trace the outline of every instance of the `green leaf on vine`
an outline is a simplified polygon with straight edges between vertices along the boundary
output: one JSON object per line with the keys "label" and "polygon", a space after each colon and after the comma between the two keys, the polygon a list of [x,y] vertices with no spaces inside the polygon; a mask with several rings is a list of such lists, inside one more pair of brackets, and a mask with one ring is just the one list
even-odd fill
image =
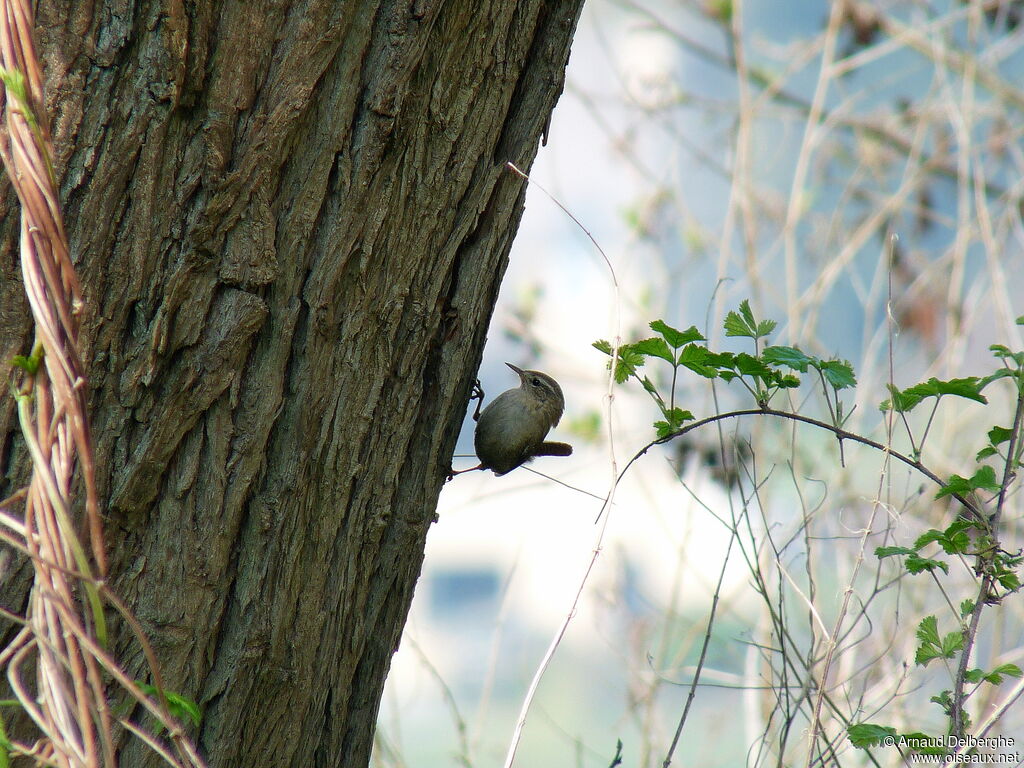
{"label": "green leaf on vine", "polygon": [[915,575],[924,572],[930,572],[939,569],[948,574],[949,570],[948,564],[942,561],[929,558],[923,558],[915,553],[907,556],[905,563],[908,573]]}
{"label": "green leaf on vine", "polygon": [[899,412],[908,412],[925,399],[931,397],[940,397],[948,395],[966,398],[985,404],[989,401],[980,392],[984,385],[978,377],[959,378],[943,381],[932,377],[927,381],[902,390],[889,385],[891,400],[885,400],[880,405],[880,410],[886,411],[894,408]]}
{"label": "green leaf on vine", "polygon": [[999,491],[1001,486],[996,478],[994,469],[990,466],[984,465],[970,478],[964,478],[956,474],[952,475],[947,483],[940,489],[935,498],[940,498],[954,494],[964,495],[976,490],[986,490],[994,493]]}
{"label": "green leaf on vine", "polygon": [[674,349],[678,349],[688,344],[699,341],[706,340],[694,325],[684,331],[680,331],[668,325],[662,320],[657,320],[650,323],[650,328],[661,335],[664,340]]}
{"label": "green leaf on vine", "polygon": [[798,348],[785,346],[769,346],[762,352],[762,359],[768,364],[787,367],[800,372],[806,372],[813,359],[802,352]]}
{"label": "green leaf on vine", "polygon": [[855,387],[857,383],[852,366],[848,361],[833,360],[821,362],[816,366],[822,373],[827,381],[837,390],[842,389]]}
{"label": "green leaf on vine", "polygon": [[744,300],[740,303],[739,312],[731,311],[727,314],[724,325],[727,337],[746,337],[756,339],[769,335],[776,327],[776,322],[771,320],[757,321],[754,317],[748,300]]}
{"label": "green leaf on vine", "polygon": [[675,357],[664,339],[656,337],[647,339],[636,342],[630,345],[632,350],[641,355],[658,357],[665,360],[670,363],[675,364]]}
{"label": "green leaf on vine", "polygon": [[897,732],[895,728],[868,723],[858,723],[848,726],[847,731],[849,740],[854,747],[860,749],[877,746],[886,738],[895,736]]}

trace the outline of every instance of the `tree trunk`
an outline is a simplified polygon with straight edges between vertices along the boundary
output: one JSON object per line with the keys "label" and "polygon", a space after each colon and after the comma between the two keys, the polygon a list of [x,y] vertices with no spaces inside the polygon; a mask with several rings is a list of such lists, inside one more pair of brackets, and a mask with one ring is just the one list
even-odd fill
{"label": "tree trunk", "polygon": [[[196,738],[212,766],[366,766],[384,678],[401,633],[422,561],[424,542],[450,460],[523,201],[524,183],[503,168],[507,160],[527,169],[559,92],[581,0],[229,1],[41,0],[37,22],[69,236],[87,299],[85,322],[99,489],[105,502],[113,582],[151,635],[168,687],[197,699],[205,716]],[[31,339],[16,264],[17,203],[7,184],[0,200],[0,353],[26,352]],[[0,409],[0,498],[23,481],[26,464],[9,399]],[[116,650],[132,673],[145,675],[139,646],[123,632]],[[134,740],[121,751],[122,766],[157,765]],[[24,589],[27,568],[9,574],[8,593]]]}

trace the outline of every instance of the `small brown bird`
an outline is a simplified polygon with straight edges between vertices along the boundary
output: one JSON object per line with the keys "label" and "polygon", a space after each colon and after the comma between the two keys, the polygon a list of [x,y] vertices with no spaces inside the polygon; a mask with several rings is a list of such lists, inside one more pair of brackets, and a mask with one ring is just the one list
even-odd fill
{"label": "small brown bird", "polygon": [[560,386],[552,377],[538,371],[520,369],[510,363],[505,363],[520,376],[520,387],[503,392],[480,413],[475,433],[474,447],[481,463],[467,471],[478,469],[490,469],[499,476],[507,473],[538,456],[570,456],[573,446],[559,442],[545,442],[545,438],[550,429],[557,425],[564,410],[564,399]]}

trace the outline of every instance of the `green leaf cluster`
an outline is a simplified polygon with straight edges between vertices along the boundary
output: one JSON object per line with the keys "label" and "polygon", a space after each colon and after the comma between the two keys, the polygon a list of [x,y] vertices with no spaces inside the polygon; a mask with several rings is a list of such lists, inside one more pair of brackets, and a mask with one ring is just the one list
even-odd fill
{"label": "green leaf cluster", "polygon": [[[680,331],[660,319],[650,323],[650,328],[658,335],[621,345],[615,350],[608,340],[599,340],[592,346],[610,356],[616,351],[614,378],[620,384],[634,377],[658,405],[664,417],[653,424],[659,438],[666,438],[678,432],[686,422],[694,419],[691,412],[675,407],[674,386],[681,368],[708,379],[719,378],[727,382],[738,381],[747,389],[759,407],[767,408],[771,400],[780,390],[798,387],[802,383],[799,374],[815,371],[825,387],[831,411],[842,421],[842,409],[836,393],[857,384],[850,362],[835,359],[825,360],[806,354],[796,347],[770,346],[759,352],[759,342],[775,330],[776,321],[756,319],[747,300],[743,300],[738,311],[729,312],[724,322],[725,336],[751,339],[754,343],[753,353],[714,352],[706,346],[704,337],[695,326]],[[672,390],[665,395],[650,377],[641,370],[651,358],[671,365]]]}
{"label": "green leaf cluster", "polygon": [[901,390],[891,385],[887,386],[892,398],[882,401],[879,406],[880,410],[885,411],[893,409],[899,412],[908,412],[926,399],[933,397],[937,400],[945,396],[955,396],[973,400],[982,404],[987,404],[987,398],[980,393],[985,384],[982,380],[976,377],[959,378],[942,381],[933,377],[926,381]]}
{"label": "green leaf cluster", "polygon": [[892,556],[905,556],[904,566],[911,575],[938,570],[949,573],[949,565],[946,561],[921,556],[920,551],[931,544],[937,543],[945,554],[954,556],[968,553],[971,545],[970,530],[977,528],[977,523],[965,518],[959,518],[944,530],[931,529],[920,535],[911,547],[893,546],[876,547],[875,555],[880,558]]}
{"label": "green leaf cluster", "polygon": [[772,320],[759,320],[755,319],[748,300],[743,300],[739,307],[739,312],[731,311],[727,314],[724,324],[724,328],[727,336],[736,337],[747,337],[756,340],[770,335],[778,324]]}
{"label": "green leaf cluster", "polygon": [[[670,363],[674,372],[681,366],[710,379],[718,375],[714,369],[704,364],[708,354],[707,348],[695,343],[706,339],[695,327],[680,331],[661,320],[656,320],[648,326],[656,332],[657,336],[618,346],[614,374],[616,382],[622,384],[630,378],[635,378],[658,405],[663,417],[654,423],[658,438],[664,438],[679,431],[686,421],[691,421],[695,418],[691,412],[675,406],[672,394],[666,400],[652,380],[640,370],[651,357]],[[613,355],[613,347],[607,340],[599,340],[592,345],[609,356]]]}
{"label": "green leaf cluster", "polygon": [[915,654],[915,663],[922,666],[926,665],[932,660],[937,658],[952,659],[957,652],[963,649],[965,640],[963,627],[939,636],[937,616],[929,615],[924,618],[919,625],[916,634],[920,643]]}
{"label": "green leaf cluster", "polygon": [[[989,384],[1002,379],[1009,379],[1016,385],[1018,397],[1024,397],[1024,352],[1014,352],[1003,345],[991,345],[990,349],[1001,365],[988,375],[940,380],[935,377],[901,390],[889,384],[890,397],[879,404],[880,410],[904,414],[908,413],[926,400],[932,400],[932,410],[928,420],[929,426],[941,399],[949,396],[966,399],[985,405],[989,402],[983,391]],[[977,462],[992,457],[1000,457],[1011,470],[1019,466],[1024,446],[1020,440],[1015,440],[1013,428],[995,425],[987,432],[988,442],[976,455]],[[1002,489],[993,467],[983,466],[969,479],[954,474],[936,497],[955,495],[963,496],[981,490],[997,493]],[[921,445],[914,445],[914,456],[920,457]],[[1006,454],[1012,448],[1015,454],[1011,457]],[[1019,324],[1024,324],[1023,317],[1018,319]]]}
{"label": "green leaf cluster", "polygon": [[[1008,554],[997,548],[991,548],[991,557],[981,565],[981,569],[989,573],[994,580],[1008,592],[1015,592],[1021,589],[1021,582],[1016,570],[1024,560],[1024,556]],[[990,600],[994,602],[999,600],[1002,596],[990,595]]]}
{"label": "green leaf cluster", "polygon": [[856,723],[848,726],[847,731],[848,738],[853,746],[859,749],[864,749],[881,745],[886,738],[897,736],[897,730],[893,727],[867,723]]}
{"label": "green leaf cluster", "polygon": [[999,665],[991,671],[987,671],[976,668],[968,670],[965,675],[965,679],[969,682],[976,683],[988,682],[994,685],[998,685],[1002,683],[1005,677],[1021,678],[1024,674],[1020,667],[1011,663]]}
{"label": "green leaf cluster", "polygon": [[999,426],[994,426],[988,431],[987,435],[989,442],[987,446],[980,450],[976,456],[977,461],[993,456],[1002,455],[999,446],[1010,441],[1013,434],[1012,429]]}
{"label": "green leaf cluster", "polygon": [[[1000,546],[999,521],[1011,481],[1019,474],[1024,454],[1024,354],[996,344],[989,348],[1000,363],[990,374],[943,380],[934,377],[904,389],[889,385],[889,397],[878,406],[884,413],[899,414],[912,447],[911,458],[898,453],[899,458],[934,479],[938,477],[921,464],[922,451],[940,401],[948,396],[988,405],[984,390],[995,381],[1006,380],[1017,388],[1018,410],[1011,427],[996,425],[987,430],[987,443],[977,454],[978,468],[967,478],[953,473],[936,494],[937,499],[955,495],[964,507],[963,514],[946,527],[926,530],[911,546],[886,546],[875,549],[876,557],[900,557],[908,574],[929,574],[942,590],[939,575],[949,573],[951,563],[966,563],[968,556],[975,558],[973,568],[984,584],[974,599],[963,599],[957,608],[943,590],[957,627],[941,633],[937,616],[925,616],[916,629],[915,663],[923,667],[940,658],[956,677],[955,690],[945,690],[931,698],[951,720],[959,718],[949,732],[961,732],[970,724],[964,708],[964,683],[998,685],[1008,677],[1022,677],[1021,668],[1007,663],[991,669],[965,668],[975,640],[968,627],[976,627],[981,609],[1004,598],[998,588],[1014,593],[1022,587],[1017,571],[1024,562],[1024,553],[1011,554]],[[812,375],[821,387],[839,439],[850,437],[885,451],[885,446],[847,432],[840,392],[857,384],[852,366],[847,361],[814,357],[794,346],[768,345],[765,340],[776,330],[776,322],[757,318],[746,300],[728,314],[723,325],[727,337],[749,339],[752,348],[742,352],[712,351],[696,327],[678,331],[660,319],[649,325],[656,335],[616,347],[603,340],[593,345],[609,356],[618,384],[634,377],[658,405],[663,417],[654,423],[659,438],[668,438],[684,430],[693,415],[675,405],[675,386],[679,372],[685,369],[705,378],[740,383],[764,412],[777,413],[768,407],[776,393],[802,385],[801,376]],[[848,727],[851,744],[863,749],[898,738],[910,743],[910,749],[923,754],[943,754],[942,741],[919,732],[900,734],[892,727],[862,722]],[[672,385],[664,392],[644,370],[655,359],[670,367]],[[906,415],[926,401],[931,411],[919,440],[913,433]],[[1003,462],[1001,470],[981,461],[997,457]],[[978,500],[981,494],[993,494],[993,498]],[[961,656],[961,665],[948,661]]]}
{"label": "green leaf cluster", "polygon": [[964,478],[956,474],[951,475],[950,480],[936,493],[936,498],[941,498],[945,496],[956,494],[962,496],[977,490],[985,490],[995,493],[999,491],[1001,486],[996,477],[994,468],[985,464],[969,478]]}

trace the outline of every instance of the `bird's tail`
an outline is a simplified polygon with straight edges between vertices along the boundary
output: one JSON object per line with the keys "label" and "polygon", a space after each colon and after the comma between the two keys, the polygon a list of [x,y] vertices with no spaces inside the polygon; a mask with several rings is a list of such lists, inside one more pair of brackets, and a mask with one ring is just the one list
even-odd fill
{"label": "bird's tail", "polygon": [[545,456],[568,456],[572,454],[573,450],[572,446],[566,443],[558,442],[543,442],[535,451],[533,454],[534,457]]}

